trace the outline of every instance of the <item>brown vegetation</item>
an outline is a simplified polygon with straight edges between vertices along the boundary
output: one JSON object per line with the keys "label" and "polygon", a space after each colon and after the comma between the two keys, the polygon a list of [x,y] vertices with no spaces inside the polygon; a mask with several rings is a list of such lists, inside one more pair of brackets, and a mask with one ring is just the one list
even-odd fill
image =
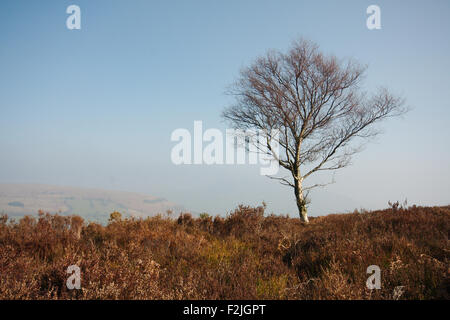
{"label": "brown vegetation", "polygon": [[[9,221],[6,217],[0,218],[0,299],[398,299],[449,299],[449,267],[450,255],[448,237],[450,222],[450,207],[411,207],[407,209],[397,206],[381,211],[331,215],[312,219],[309,225],[302,224],[298,219],[272,215],[264,217],[264,207],[253,208],[241,206],[225,218],[202,214],[200,218],[194,218],[189,214],[183,214],[177,219],[159,216],[143,220],[125,219],[115,212],[106,226],[93,223],[85,223],[78,217],[66,217],[41,213],[38,218],[26,217],[17,222]],[[369,265],[378,265],[381,269],[381,290],[366,289],[366,270]],[[68,290],[65,283],[70,275],[65,272],[70,265],[78,265],[81,269],[81,290]]]}

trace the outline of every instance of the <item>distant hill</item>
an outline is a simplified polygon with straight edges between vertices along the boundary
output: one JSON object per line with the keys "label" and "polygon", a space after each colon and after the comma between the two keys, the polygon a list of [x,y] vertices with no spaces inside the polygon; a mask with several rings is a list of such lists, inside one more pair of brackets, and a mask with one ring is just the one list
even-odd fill
{"label": "distant hill", "polygon": [[151,216],[171,210],[176,214],[184,210],[182,207],[163,198],[156,197],[137,193],[107,190],[43,185],[15,184],[0,184],[0,213],[6,213],[12,218],[20,218],[26,215],[35,215],[41,210],[52,213],[59,213],[63,215],[71,215],[75,214],[83,217],[83,219],[100,222],[106,222],[111,212],[118,211],[126,216],[143,217]]}

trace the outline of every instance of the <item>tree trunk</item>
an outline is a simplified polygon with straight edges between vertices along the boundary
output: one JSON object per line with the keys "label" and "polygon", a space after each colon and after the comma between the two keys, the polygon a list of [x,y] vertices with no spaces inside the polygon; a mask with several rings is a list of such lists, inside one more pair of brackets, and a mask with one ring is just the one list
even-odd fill
{"label": "tree trunk", "polygon": [[296,201],[301,221],[307,223],[309,222],[307,214],[306,200],[304,198],[302,186],[301,182],[297,181],[295,181],[295,186],[294,186]]}

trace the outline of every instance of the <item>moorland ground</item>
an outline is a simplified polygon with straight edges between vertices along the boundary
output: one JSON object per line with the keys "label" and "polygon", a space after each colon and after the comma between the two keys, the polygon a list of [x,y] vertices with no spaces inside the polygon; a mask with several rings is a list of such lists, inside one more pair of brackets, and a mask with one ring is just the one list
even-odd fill
{"label": "moorland ground", "polygon": [[[41,212],[37,218],[25,217],[18,221],[12,221],[5,216],[0,219],[0,299],[449,299],[450,281],[450,254],[448,237],[450,228],[450,207],[402,207],[394,204],[390,209],[369,212],[361,211],[345,214],[335,214],[313,218],[309,224],[304,224],[298,219],[274,215],[264,215],[264,207],[253,207],[240,206],[226,217],[211,217],[204,213],[199,219],[187,214],[172,218],[167,214],[145,219],[123,219],[115,212],[107,225],[84,222],[81,217],[52,215]],[[366,287],[367,267],[375,264],[381,269],[381,289],[370,290]],[[81,289],[69,290],[66,285],[68,277],[67,268],[72,265],[80,266],[81,273]]]}

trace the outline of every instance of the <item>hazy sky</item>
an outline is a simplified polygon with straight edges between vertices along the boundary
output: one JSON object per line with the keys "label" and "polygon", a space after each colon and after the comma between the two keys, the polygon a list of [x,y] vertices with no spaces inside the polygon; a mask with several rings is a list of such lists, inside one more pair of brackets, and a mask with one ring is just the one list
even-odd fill
{"label": "hazy sky", "polygon": [[[295,38],[302,36],[318,43],[324,51],[342,57],[353,57],[369,66],[366,84],[368,91],[381,84],[404,96],[413,110],[402,119],[391,120],[383,125],[384,134],[353,159],[353,165],[335,174],[336,184],[312,193],[311,215],[365,208],[385,207],[388,200],[408,200],[409,204],[437,205],[450,203],[450,125],[450,4],[449,0],[435,1],[285,1],[239,0],[171,1],[105,0],[37,1],[1,0],[0,5],[0,183],[37,183],[135,191],[166,198],[193,210],[224,214],[240,203],[255,205],[265,200],[272,212],[296,214],[292,190],[260,175],[258,166],[174,166],[170,160],[170,152],[175,143],[170,141],[171,132],[178,128],[193,129],[193,120],[202,120],[205,128],[225,128],[219,113],[233,100],[224,94],[226,87],[238,76],[238,71],[271,48],[285,50]],[[381,7],[381,30],[368,30],[366,26],[366,7],[375,3]],[[66,9],[71,3],[81,7],[81,30],[68,30]]]}

